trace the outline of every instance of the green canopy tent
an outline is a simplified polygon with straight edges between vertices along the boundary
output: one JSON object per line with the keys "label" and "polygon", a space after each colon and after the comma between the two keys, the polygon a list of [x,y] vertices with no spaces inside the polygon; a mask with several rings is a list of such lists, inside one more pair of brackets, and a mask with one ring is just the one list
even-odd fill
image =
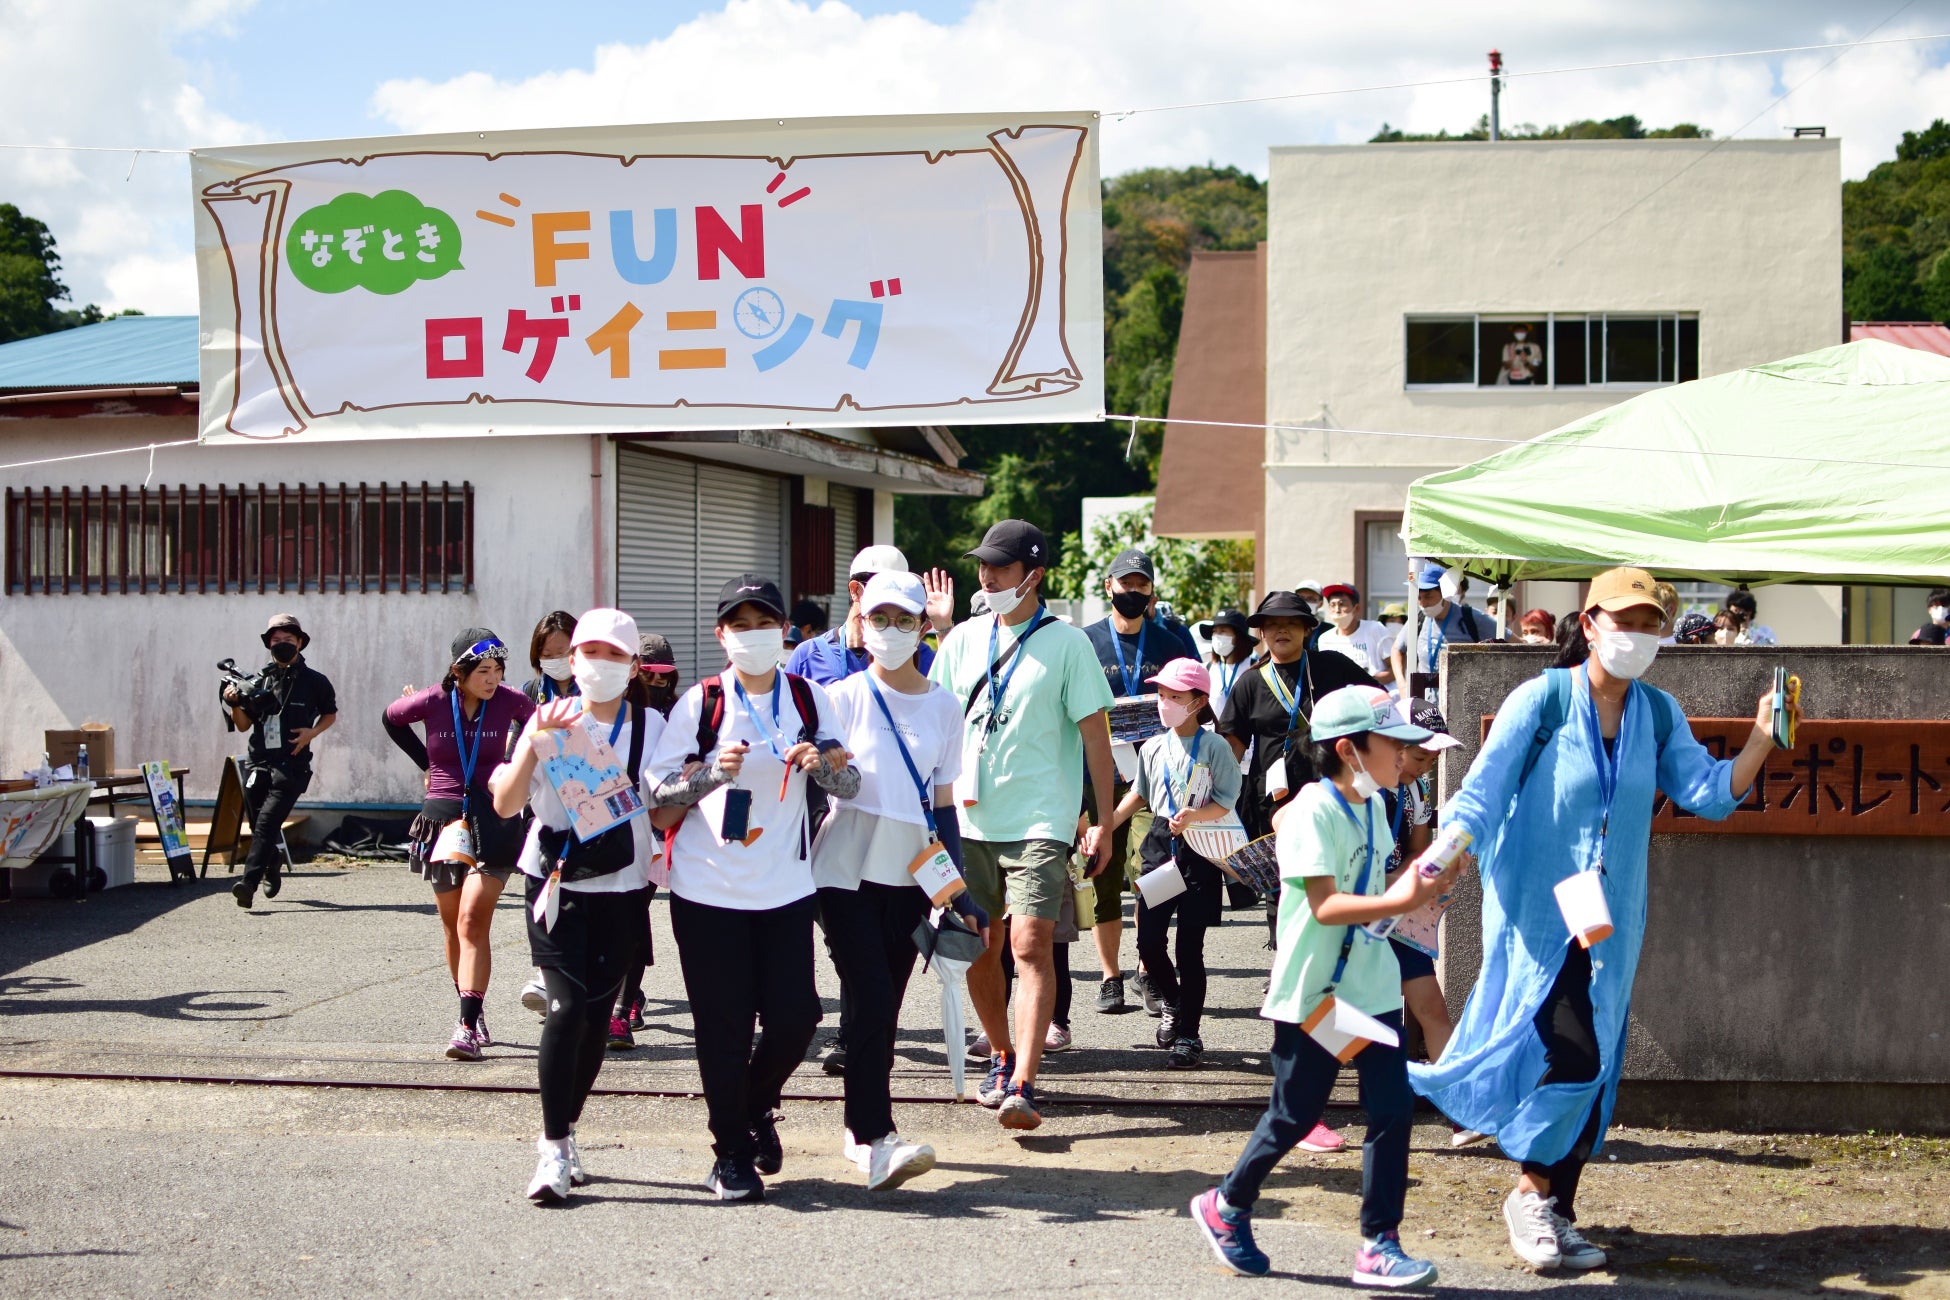
{"label": "green canopy tent", "polygon": [[1869,339],[1649,392],[1464,467],[1423,477],[1409,487],[1402,531],[1408,550],[1504,585],[1520,580],[1582,579],[1620,563],[1638,564],[1665,578],[1758,585],[1787,582],[1922,585],[1950,581],[1950,358]]}

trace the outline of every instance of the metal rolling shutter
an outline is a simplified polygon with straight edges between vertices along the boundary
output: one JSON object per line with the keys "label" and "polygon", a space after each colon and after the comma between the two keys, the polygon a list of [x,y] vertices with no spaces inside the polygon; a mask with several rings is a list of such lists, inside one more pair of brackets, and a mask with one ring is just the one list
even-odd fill
{"label": "metal rolling shutter", "polygon": [[637,620],[641,631],[660,633],[670,639],[684,683],[698,681],[697,665],[700,636],[705,632],[697,623],[698,598],[696,564],[697,506],[696,467],[693,462],[621,447],[618,454],[617,531],[618,597],[620,606]]}
{"label": "metal rolling shutter", "polygon": [[859,532],[858,492],[852,487],[834,484],[829,487],[829,504],[834,512],[834,585],[829,604],[829,614],[835,626],[844,618],[850,603],[848,594],[849,570],[852,559],[861,547]]}
{"label": "metal rolling shutter", "polygon": [[726,579],[748,571],[778,582],[784,563],[785,479],[623,447],[618,454],[617,550],[619,603],[638,621],[641,630],[659,632],[670,639],[684,683],[690,684],[723,668],[723,658],[713,636],[718,591]]}

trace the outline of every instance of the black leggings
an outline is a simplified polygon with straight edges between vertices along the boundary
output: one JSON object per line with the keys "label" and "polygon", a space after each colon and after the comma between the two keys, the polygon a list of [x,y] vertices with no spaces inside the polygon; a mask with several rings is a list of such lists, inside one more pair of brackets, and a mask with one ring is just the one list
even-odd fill
{"label": "black leggings", "polygon": [[545,1137],[555,1141],[566,1137],[578,1119],[603,1063],[607,1045],[609,1018],[616,989],[587,990],[576,976],[559,968],[542,968],[549,1004],[539,1042],[538,1069]]}
{"label": "black leggings", "polygon": [[[1591,997],[1592,966],[1589,951],[1573,943],[1551,989],[1532,1021],[1545,1047],[1546,1069],[1538,1084],[1588,1083],[1599,1078],[1602,1062],[1596,1037]],[[1575,1223],[1574,1201],[1583,1169],[1588,1162],[1599,1138],[1601,1099],[1595,1100],[1578,1138],[1564,1158],[1547,1165],[1532,1161],[1522,1161],[1523,1172],[1548,1180],[1558,1213]]]}
{"label": "black leggings", "polygon": [[[1194,913],[1203,913],[1210,903],[1183,893],[1155,908],[1140,899],[1137,909],[1137,952],[1161,1001],[1173,1010],[1176,1037],[1198,1039],[1207,995],[1207,971],[1204,958],[1204,944],[1208,928],[1202,919],[1194,919]],[[1174,914],[1177,918],[1176,964],[1168,952],[1169,932]]]}
{"label": "black leggings", "polygon": [[824,929],[842,984],[843,997],[851,1009],[844,1087],[844,1120],[856,1142],[871,1143],[894,1131],[890,1087],[899,1012],[918,954],[911,935],[929,912],[929,897],[914,885],[892,886],[863,881],[856,890],[820,888],[817,896]]}

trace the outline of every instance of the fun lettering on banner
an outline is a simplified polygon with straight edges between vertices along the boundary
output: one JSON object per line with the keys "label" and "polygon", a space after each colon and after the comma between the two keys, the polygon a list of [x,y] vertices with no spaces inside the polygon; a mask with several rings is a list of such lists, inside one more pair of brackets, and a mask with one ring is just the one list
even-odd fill
{"label": "fun lettering on banner", "polygon": [[950,116],[502,132],[199,150],[193,156],[202,335],[201,437],[208,441],[990,422],[1094,420],[1102,414],[1101,221],[1095,114],[1046,114],[1014,119]]}

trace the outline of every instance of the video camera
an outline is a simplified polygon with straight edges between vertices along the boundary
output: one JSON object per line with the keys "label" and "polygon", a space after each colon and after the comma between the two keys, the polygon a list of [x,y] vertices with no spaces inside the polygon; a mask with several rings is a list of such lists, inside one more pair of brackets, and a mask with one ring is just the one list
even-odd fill
{"label": "video camera", "polygon": [[257,679],[247,676],[236,667],[234,659],[226,658],[217,664],[222,686],[236,691],[243,701],[239,706],[254,723],[277,712],[279,706],[276,698],[271,692],[260,685]]}

